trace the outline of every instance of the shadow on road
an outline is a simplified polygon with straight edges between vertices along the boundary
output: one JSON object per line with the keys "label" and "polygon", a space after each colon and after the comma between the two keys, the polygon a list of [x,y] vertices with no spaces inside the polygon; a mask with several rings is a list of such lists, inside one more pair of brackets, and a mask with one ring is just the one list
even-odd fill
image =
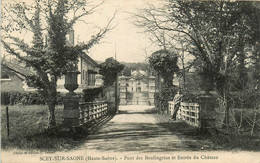
{"label": "shadow on road", "polygon": [[113,151],[114,152],[144,152],[142,153],[151,152],[162,152],[185,151],[197,151],[202,149],[211,150],[215,150],[212,142],[202,139],[198,133],[196,128],[190,126],[183,122],[177,122],[169,121],[170,115],[164,114],[155,114],[156,110],[151,107],[141,107],[139,108],[135,106],[124,106],[116,116],[99,130],[91,135],[87,138],[87,142],[85,147],[89,150],[97,150],[101,152]]}
{"label": "shadow on road", "polygon": [[149,109],[151,108],[147,109],[143,111],[134,111],[136,112],[124,110],[119,110],[118,114],[156,114],[156,110],[154,109]]}
{"label": "shadow on road", "polygon": [[101,151],[106,151],[111,150],[117,152],[137,151],[144,152],[163,152],[180,150],[184,150],[185,148],[182,143],[177,136],[172,135],[168,130],[163,127],[158,127],[158,124],[144,123],[120,123],[112,122],[105,126],[108,130],[102,131],[88,137],[87,149],[93,149]]}

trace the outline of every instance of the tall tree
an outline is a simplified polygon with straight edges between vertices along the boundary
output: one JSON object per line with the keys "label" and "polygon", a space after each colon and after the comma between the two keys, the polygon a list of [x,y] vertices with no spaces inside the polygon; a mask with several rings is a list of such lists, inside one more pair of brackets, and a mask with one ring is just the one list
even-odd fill
{"label": "tall tree", "polygon": [[[154,100],[156,100],[155,102],[157,106],[159,113],[162,111],[163,113],[166,109],[168,112],[168,101],[172,100],[176,92],[173,83],[174,74],[178,72],[179,68],[177,64],[178,60],[178,56],[175,54],[167,50],[160,50],[155,52],[149,57],[149,61],[150,65],[158,74],[157,83],[159,88],[158,96],[160,96]],[[161,82],[160,77],[162,77],[163,81],[164,82]]]}
{"label": "tall tree", "polygon": [[[78,56],[83,50],[87,50],[100,41],[104,37],[107,32],[113,28],[111,23],[115,15],[108,21],[107,25],[96,34],[86,43],[74,46],[75,45],[67,46],[66,43],[66,36],[72,29],[74,24],[82,18],[93,13],[97,7],[99,7],[102,3],[95,5],[88,5],[88,0],[36,0],[31,4],[20,1],[16,3],[8,4],[4,5],[2,10],[4,13],[2,27],[5,31],[5,37],[1,42],[8,53],[16,57],[26,64],[26,66],[33,70],[35,74],[29,75],[19,73],[26,77],[26,82],[38,89],[43,96],[46,103],[49,109],[49,123],[48,127],[51,128],[55,127],[56,123],[55,118],[55,105],[57,98],[57,80],[68,70],[75,69],[77,68]],[[28,32],[32,32],[33,36],[32,42],[28,44],[28,41],[14,36],[17,36],[17,31],[21,31],[24,30]],[[47,39],[44,45],[43,33],[47,33]]]}
{"label": "tall tree", "polygon": [[113,85],[116,80],[117,80],[117,76],[119,72],[121,72],[124,68],[125,67],[124,65],[120,63],[116,60],[111,57],[112,58],[107,58],[106,61],[100,64],[99,63],[100,70],[100,74],[103,75],[104,85],[106,87]]}
{"label": "tall tree", "polygon": [[[176,1],[170,0],[166,5],[160,8],[153,6],[151,6],[138,15],[139,25],[142,25],[146,29],[154,30],[156,29],[178,33],[186,36],[183,41],[190,42],[194,50],[192,54],[201,61],[201,75],[210,82],[214,83],[220,96],[222,103],[222,107],[226,109],[226,115],[229,111],[228,100],[231,79],[233,75],[233,70],[239,63],[240,67],[240,70],[244,69],[244,63],[247,58],[245,56],[245,49],[252,49],[252,45],[248,44],[255,36],[259,36],[259,16],[259,8],[255,7],[252,2],[245,2],[237,1],[233,2],[225,1]],[[241,76],[244,71],[241,71]]]}

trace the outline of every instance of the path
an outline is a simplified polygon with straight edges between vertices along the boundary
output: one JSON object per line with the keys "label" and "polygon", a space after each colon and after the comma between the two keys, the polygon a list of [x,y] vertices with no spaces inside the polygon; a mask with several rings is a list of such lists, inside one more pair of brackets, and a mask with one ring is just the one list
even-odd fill
{"label": "path", "polygon": [[172,133],[169,128],[166,127],[166,124],[169,124],[168,119],[165,119],[164,122],[158,120],[158,115],[151,112],[153,107],[149,106],[141,106],[134,105],[130,106],[120,106],[120,113],[117,115],[106,124],[97,132],[89,136],[87,141],[83,148],[87,148],[87,151],[100,152],[164,152],[186,150],[193,150],[190,146],[183,142],[182,138],[177,135]]}
{"label": "path", "polygon": [[[21,154],[13,154],[13,151],[5,151],[1,153],[3,157],[2,162],[8,162],[5,160],[12,160],[11,163],[33,163],[38,162],[51,163],[62,162],[63,158],[67,162],[74,162],[81,163],[90,161],[94,163],[103,161],[105,163],[107,162],[124,161],[125,163],[137,161],[137,155],[146,159],[142,161],[151,162],[156,162],[160,159],[173,156],[180,159],[176,161],[184,161],[186,157],[189,163],[191,161],[187,156],[198,155],[198,153],[191,153],[191,151],[201,152],[207,150],[215,150],[211,143],[199,138],[195,135],[192,135],[195,128],[190,128],[185,123],[168,121],[169,115],[164,114],[164,115],[154,113],[153,107],[149,106],[132,105],[130,106],[120,106],[120,113],[116,115],[109,121],[95,130],[87,136],[87,140],[81,145],[73,149],[66,149],[61,151],[53,152],[52,151],[40,153],[35,150],[36,154],[25,155]],[[177,160],[168,160],[168,162],[174,162]],[[201,163],[204,160],[197,160]]]}

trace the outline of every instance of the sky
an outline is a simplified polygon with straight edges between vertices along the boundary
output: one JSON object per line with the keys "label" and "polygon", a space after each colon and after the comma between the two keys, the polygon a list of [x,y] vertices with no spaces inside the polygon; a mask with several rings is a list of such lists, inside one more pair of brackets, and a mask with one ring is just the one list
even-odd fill
{"label": "sky", "polygon": [[[109,57],[115,57],[115,52],[117,61],[134,62],[144,62],[148,56],[145,55],[149,55],[156,50],[158,50],[157,46],[151,44],[147,37],[140,28],[136,27],[133,23],[132,13],[136,13],[138,8],[143,8],[147,6],[147,3],[156,4],[161,4],[162,1],[156,0],[105,0],[105,3],[90,17],[85,18],[89,21],[93,21],[94,24],[100,24],[101,27],[105,25],[108,21],[108,19],[112,17],[115,11],[117,11],[116,17],[113,22],[116,28],[109,32],[106,36],[101,42],[101,44],[96,45],[90,50],[88,54],[95,60],[102,61]],[[77,24],[74,29],[75,29],[75,35],[76,41],[84,41],[84,37],[87,33],[88,36],[88,30],[83,30],[82,25]]]}
{"label": "sky", "polygon": [[[90,40],[91,36],[97,33],[99,29],[97,27],[101,28],[106,26],[108,22],[113,16],[116,11],[116,16],[112,23],[115,28],[107,33],[100,43],[91,48],[87,53],[92,58],[97,61],[105,61],[106,58],[113,57],[115,58],[115,52],[117,61],[132,62],[145,62],[148,56],[153,52],[159,49],[159,47],[150,43],[150,41],[140,28],[136,27],[133,23],[133,13],[137,13],[137,9],[141,9],[147,7],[148,3],[153,4],[157,6],[161,4],[166,1],[158,0],[104,0],[104,3],[96,9],[96,11],[92,14],[84,17],[74,25],[75,37],[75,43],[80,42],[86,42]],[[16,36],[23,38],[27,42],[32,42],[32,34],[27,31],[22,31],[24,32],[18,33],[18,31]],[[34,0],[20,0],[30,4]],[[93,0],[93,3],[98,4],[101,0]],[[2,55],[5,54],[3,47],[1,50]],[[4,0],[7,2],[9,0]]]}

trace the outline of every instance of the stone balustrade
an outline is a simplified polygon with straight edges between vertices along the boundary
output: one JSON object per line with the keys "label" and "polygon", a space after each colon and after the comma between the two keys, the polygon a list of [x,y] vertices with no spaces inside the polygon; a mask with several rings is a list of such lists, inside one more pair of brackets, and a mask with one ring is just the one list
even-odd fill
{"label": "stone balustrade", "polygon": [[103,101],[99,102],[88,102],[79,104],[79,126],[81,126],[88,123],[95,122],[100,119],[108,115],[108,106],[106,102],[102,102]]}

